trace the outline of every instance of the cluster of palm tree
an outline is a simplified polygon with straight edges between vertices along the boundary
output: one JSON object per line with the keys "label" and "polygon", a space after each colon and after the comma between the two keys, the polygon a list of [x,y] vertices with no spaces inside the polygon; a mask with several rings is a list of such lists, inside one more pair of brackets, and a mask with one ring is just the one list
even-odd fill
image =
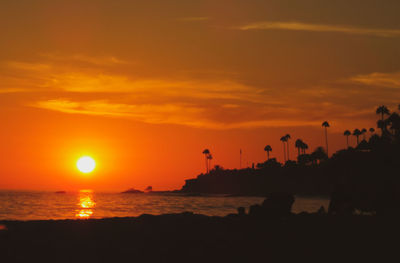
{"label": "cluster of palm tree", "polygon": [[[390,113],[389,109],[383,105],[377,108],[376,113],[382,117],[377,123],[378,128],[382,129],[382,137],[386,134],[400,137],[400,115],[397,113]],[[360,143],[360,136],[364,136],[362,141],[366,141],[366,136],[369,130],[371,134],[371,138],[375,132],[375,128],[369,128],[368,131],[365,127],[361,129],[354,129],[353,132],[349,130],[344,131],[343,135],[346,136],[346,144],[349,149],[349,136],[354,135],[357,141],[357,145],[361,144]],[[325,138],[325,142],[326,148],[319,147],[313,152],[317,152],[316,156],[323,155],[322,152],[327,156],[329,156],[328,133],[328,129],[330,125],[327,120],[321,124],[324,129]],[[284,161],[285,163],[290,160],[289,153],[289,140],[291,137],[288,133],[287,135],[281,137],[280,140],[283,144],[283,149]],[[306,155],[306,151],[309,146],[300,139],[296,139],[295,146],[298,150],[298,156]],[[264,149],[267,153],[267,160],[271,159],[269,154],[272,150],[272,147],[268,144]],[[386,115],[390,116],[385,119]],[[400,111],[400,104],[398,107]],[[391,131],[390,133],[388,127],[389,127]]]}
{"label": "cluster of palm tree", "polygon": [[205,155],[206,171],[207,175],[210,171],[211,161],[213,158],[213,157],[209,149],[204,149],[202,153]]}
{"label": "cluster of palm tree", "polygon": [[302,139],[297,139],[295,143],[295,146],[298,150],[298,156],[303,155],[301,154],[306,154],[306,150],[308,149],[308,146],[305,142],[304,143]]}
{"label": "cluster of palm tree", "polygon": [[[392,138],[398,138],[400,141],[400,116],[397,112],[391,113],[386,106],[382,105],[377,108],[376,113],[382,117],[378,120],[377,125],[382,131],[382,137],[388,136]],[[295,146],[298,151],[298,161],[307,163],[308,161],[317,162],[328,158],[328,129],[330,125],[326,120],[321,124],[324,129],[326,148],[318,147],[310,154],[306,154],[306,150],[310,147],[301,139],[297,139],[295,142]],[[357,146],[360,145],[360,136],[364,136],[362,142],[366,140],[366,135],[368,131],[371,133],[371,137],[376,136],[374,127],[367,130],[366,128],[359,129],[357,128],[352,131],[346,129],[343,134],[346,138],[346,144],[349,149],[349,136],[354,135],[357,141]],[[279,139],[283,144],[284,162],[286,163],[290,161],[289,148],[289,141],[291,138],[290,134],[286,134]],[[211,161],[213,158],[209,150],[205,149],[202,153],[205,155],[206,169],[207,175],[210,171]],[[264,150],[267,154],[267,160],[270,160],[270,152],[272,152],[272,147],[269,145],[265,145]],[[388,118],[384,119],[387,114]],[[398,108],[400,111],[400,104]]]}
{"label": "cluster of palm tree", "polygon": [[[380,118],[377,122],[377,126],[381,131],[381,137],[394,137],[400,135],[395,133],[399,133],[400,129],[400,116],[397,112],[390,113],[389,109],[384,105],[380,105],[376,110],[376,114],[380,116]],[[357,147],[361,142],[366,141],[366,135],[369,131],[372,137],[375,133],[375,128],[369,128],[368,130],[365,128],[362,129],[354,129],[352,133],[348,130],[345,130],[343,134],[346,138],[346,144],[349,149],[349,136],[353,135],[356,137]],[[363,136],[363,139],[360,143],[360,136]],[[387,114],[388,118],[384,119]],[[398,108],[400,111],[400,104]]]}
{"label": "cluster of palm tree", "polygon": [[[285,163],[290,160],[289,139],[290,141],[291,137],[290,134],[286,134],[280,138],[281,143],[282,141],[283,147],[284,163]],[[297,139],[295,143],[295,146],[298,150],[298,156],[306,154],[306,150],[309,148],[307,144],[301,139]],[[270,145],[266,145],[263,150],[267,152],[267,160],[271,159],[270,158],[270,152],[272,152],[272,148]],[[325,128],[326,146],[328,149],[327,132],[327,127],[330,127],[328,122],[326,121],[321,125]]]}
{"label": "cluster of palm tree", "polygon": [[[359,138],[361,136],[363,136],[363,141],[366,141],[366,133],[368,132],[366,128],[360,129],[357,128],[352,132],[348,130],[345,130],[343,134],[345,137],[346,135],[346,144],[348,149],[349,147],[349,136],[353,135],[354,136],[356,137],[357,145],[361,144],[360,143]],[[375,132],[375,129],[373,128],[369,128],[369,132],[371,133],[372,136]]]}
{"label": "cluster of palm tree", "polygon": [[[381,118],[377,123],[378,128],[380,128],[382,133],[382,136],[387,137],[399,136],[400,130],[400,116],[397,112],[390,113],[389,109],[384,105],[377,107],[376,113],[381,116]],[[385,119],[385,115],[388,115],[388,118]],[[400,110],[400,104],[397,109]]]}

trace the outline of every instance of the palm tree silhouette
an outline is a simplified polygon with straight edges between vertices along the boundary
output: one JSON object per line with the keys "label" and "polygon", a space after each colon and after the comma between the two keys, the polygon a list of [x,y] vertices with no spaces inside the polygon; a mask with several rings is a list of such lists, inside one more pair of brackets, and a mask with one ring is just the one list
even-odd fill
{"label": "palm tree silhouette", "polygon": [[384,120],[384,114],[389,115],[390,113],[388,109],[385,105],[382,105],[378,107],[376,111],[376,114],[381,115],[381,120],[379,120],[377,124],[378,124],[378,128],[380,128],[383,136],[386,129],[386,122]]}
{"label": "palm tree silhouette", "polygon": [[373,134],[375,131],[375,129],[373,128],[369,128],[369,132],[371,132]]}
{"label": "palm tree silhouette", "polygon": [[202,153],[205,155],[206,171],[207,175],[209,172],[208,161],[208,157],[210,154],[210,153],[209,149],[204,149]]}
{"label": "palm tree silhouette", "polygon": [[281,140],[283,144],[284,156],[284,161],[286,164],[286,148],[285,143],[287,140],[286,136],[282,136],[280,139],[280,142]]}
{"label": "palm tree silhouette", "polygon": [[384,116],[385,114],[387,115],[391,114],[390,113],[388,109],[385,105],[382,105],[378,107],[376,111],[376,114],[380,114],[381,115],[381,119],[382,121],[384,120]]}
{"label": "palm tree silhouette", "polygon": [[325,121],[321,124],[323,125],[321,126],[325,128],[325,132],[326,148],[326,152],[327,156],[329,156],[328,151],[328,139],[327,132],[327,128],[330,127],[329,123],[326,121]]}
{"label": "palm tree silhouette", "polygon": [[351,134],[352,133],[348,130],[345,130],[344,132],[344,136],[346,136],[347,148],[349,148],[349,137]]}
{"label": "palm tree silhouette", "polygon": [[305,143],[303,143],[301,147],[302,151],[302,154],[306,154],[306,150],[309,148],[307,144]]}
{"label": "palm tree silhouette", "polygon": [[359,136],[362,134],[360,130],[359,129],[355,129],[353,132],[353,135],[356,136],[357,140],[357,147],[359,143]]}
{"label": "palm tree silhouette", "polygon": [[270,145],[266,145],[264,149],[265,152],[266,150],[267,154],[267,160],[269,160],[269,152],[273,151],[272,150],[272,147]]}
{"label": "palm tree silhouette", "polygon": [[290,134],[286,134],[285,137],[286,137],[287,149],[287,160],[290,160],[289,153],[289,139],[291,139],[291,138]]}
{"label": "palm tree silhouette", "polygon": [[392,131],[392,135],[396,137],[399,137],[400,131],[400,115],[397,113],[395,112],[391,114],[387,120],[388,124],[390,124],[390,128]]}
{"label": "palm tree silhouette", "polygon": [[366,136],[367,130],[368,129],[364,128],[361,130],[361,134],[363,135],[363,140],[366,140]]}
{"label": "palm tree silhouette", "polygon": [[302,149],[304,144],[302,140],[301,139],[297,139],[295,142],[295,146],[298,150],[298,156],[300,156],[301,152]]}

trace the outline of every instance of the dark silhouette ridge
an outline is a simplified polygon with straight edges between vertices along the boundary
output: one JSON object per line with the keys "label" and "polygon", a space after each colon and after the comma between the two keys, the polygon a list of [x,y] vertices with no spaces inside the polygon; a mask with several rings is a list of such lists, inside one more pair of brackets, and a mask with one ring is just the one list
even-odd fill
{"label": "dark silhouette ridge", "polygon": [[[376,134],[374,129],[370,128],[371,135],[368,140],[366,136],[367,129],[356,129],[353,133],[357,140],[357,145],[354,149],[348,145],[347,149],[340,150],[328,158],[324,148],[318,147],[310,154],[305,154],[305,143],[300,139],[296,140],[295,145],[298,150],[297,162],[290,160],[285,156],[285,163],[280,163],[273,157],[262,163],[258,163],[255,168],[235,169],[211,169],[208,174],[201,174],[196,179],[188,179],[180,191],[186,193],[225,194],[238,195],[249,195],[264,196],[269,193],[280,192],[287,192],[299,195],[333,195],[333,201],[330,213],[346,214],[346,211],[357,212],[390,213],[385,208],[389,204],[399,202],[400,184],[400,178],[398,174],[400,170],[400,115],[395,112],[391,114],[381,113],[380,117],[388,116],[382,120],[385,124],[385,132],[381,135]],[[285,155],[287,139],[284,135],[281,139]],[[351,131],[347,130],[343,134],[348,138]],[[345,204],[351,205],[354,209],[345,208]],[[364,135],[365,139],[359,140],[359,135]],[[390,202],[386,196],[392,197]],[[339,189],[346,189],[345,192]]]}

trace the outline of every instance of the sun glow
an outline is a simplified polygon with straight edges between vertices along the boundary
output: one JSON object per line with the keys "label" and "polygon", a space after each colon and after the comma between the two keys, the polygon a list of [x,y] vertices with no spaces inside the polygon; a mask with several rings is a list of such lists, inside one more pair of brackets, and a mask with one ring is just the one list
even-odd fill
{"label": "sun glow", "polygon": [[88,156],[83,156],[85,157],[82,157],[78,160],[76,165],[77,165],[78,170],[83,173],[88,173],[92,172],[95,168],[96,167],[96,163],[94,159]]}

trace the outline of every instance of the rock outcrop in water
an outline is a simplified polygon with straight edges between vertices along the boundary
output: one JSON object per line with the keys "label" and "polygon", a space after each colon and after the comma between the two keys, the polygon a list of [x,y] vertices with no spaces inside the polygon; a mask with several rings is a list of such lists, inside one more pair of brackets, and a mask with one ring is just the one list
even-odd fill
{"label": "rock outcrop in water", "polygon": [[140,194],[145,192],[132,188],[129,189],[125,191],[121,192],[122,193],[127,194],[125,193],[132,194]]}

